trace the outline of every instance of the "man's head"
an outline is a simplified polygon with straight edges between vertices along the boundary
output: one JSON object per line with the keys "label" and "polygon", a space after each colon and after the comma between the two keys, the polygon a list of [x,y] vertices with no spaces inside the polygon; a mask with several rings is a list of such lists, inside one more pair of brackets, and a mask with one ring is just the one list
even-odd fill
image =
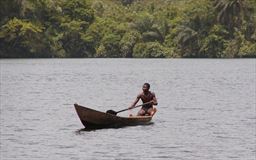
{"label": "man's head", "polygon": [[148,92],[150,88],[150,84],[148,83],[144,83],[142,89],[144,93]]}

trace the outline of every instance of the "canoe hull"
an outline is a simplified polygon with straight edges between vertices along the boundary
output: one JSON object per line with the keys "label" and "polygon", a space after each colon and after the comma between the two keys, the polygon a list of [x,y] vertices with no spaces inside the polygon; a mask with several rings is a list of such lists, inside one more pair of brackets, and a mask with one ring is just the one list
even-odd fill
{"label": "canoe hull", "polygon": [[109,128],[115,128],[127,126],[139,125],[143,125],[150,124],[150,122],[152,118],[152,116],[141,116],[123,117],[117,116],[110,114],[98,111],[85,107],[84,107],[77,104],[74,105],[79,118],[80,118],[80,120],[86,129],[90,129]]}

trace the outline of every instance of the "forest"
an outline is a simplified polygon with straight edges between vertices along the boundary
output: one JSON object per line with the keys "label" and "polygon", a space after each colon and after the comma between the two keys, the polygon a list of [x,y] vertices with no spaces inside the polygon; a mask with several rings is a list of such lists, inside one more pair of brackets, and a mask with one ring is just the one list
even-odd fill
{"label": "forest", "polygon": [[0,0],[0,58],[256,58],[256,0]]}

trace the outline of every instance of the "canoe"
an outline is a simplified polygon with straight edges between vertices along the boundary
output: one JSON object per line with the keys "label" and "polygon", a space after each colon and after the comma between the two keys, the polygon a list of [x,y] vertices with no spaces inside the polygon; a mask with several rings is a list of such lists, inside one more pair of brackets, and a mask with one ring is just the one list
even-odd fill
{"label": "canoe", "polygon": [[75,109],[82,123],[86,129],[91,129],[110,128],[115,128],[127,126],[142,125],[150,124],[150,122],[153,116],[138,116],[122,117],[114,115],[107,113],[102,112],[89,108],[76,104],[74,104]]}

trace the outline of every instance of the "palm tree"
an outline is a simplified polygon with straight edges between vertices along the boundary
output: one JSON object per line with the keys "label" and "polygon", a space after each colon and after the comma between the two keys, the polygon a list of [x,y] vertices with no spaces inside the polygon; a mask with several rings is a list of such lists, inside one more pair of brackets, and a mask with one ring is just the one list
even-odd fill
{"label": "palm tree", "polygon": [[179,50],[180,50],[182,58],[183,57],[197,57],[197,52],[199,48],[198,47],[198,33],[194,30],[188,27],[184,26],[179,26],[178,28],[177,37],[176,35],[175,40],[178,45]]}
{"label": "palm tree", "polygon": [[166,20],[162,17],[158,17],[158,19],[154,18],[152,15],[145,13],[144,15],[140,15],[135,21],[135,22],[130,23],[130,27],[139,31],[142,35],[144,41],[147,42],[160,41],[158,42],[163,43],[166,36],[170,28],[170,26]]}
{"label": "palm tree", "polygon": [[232,28],[236,27],[240,28],[242,24],[242,20],[246,14],[245,15],[246,9],[246,5],[244,1],[245,0],[215,0],[214,3],[215,9],[217,12],[217,21],[221,24],[225,25],[230,29],[234,29]]}
{"label": "palm tree", "polygon": [[7,21],[8,21],[8,19],[15,17],[19,18],[23,16],[22,9],[23,11],[23,8],[24,0],[1,0],[0,3],[0,15],[1,19],[0,23],[3,24]]}

